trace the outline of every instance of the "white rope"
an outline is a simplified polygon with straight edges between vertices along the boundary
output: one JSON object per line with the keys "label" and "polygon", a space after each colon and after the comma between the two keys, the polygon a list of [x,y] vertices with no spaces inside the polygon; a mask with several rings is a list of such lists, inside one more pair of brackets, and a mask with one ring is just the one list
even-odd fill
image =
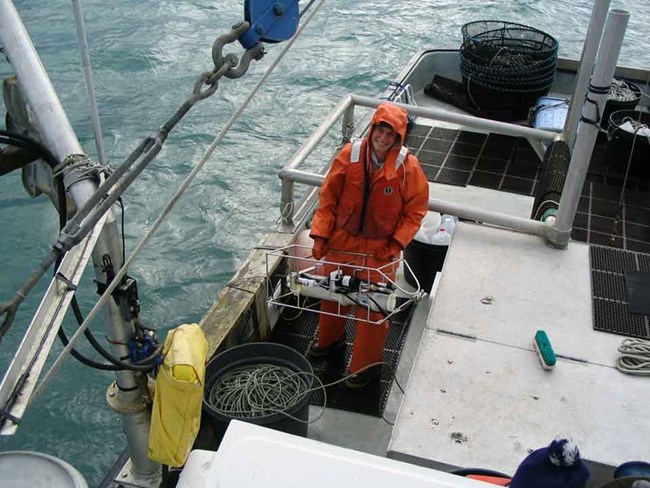
{"label": "white rope", "polygon": [[616,366],[620,371],[628,374],[644,376],[650,376],[650,341],[639,339],[624,339],[618,349],[621,354],[618,359]]}
{"label": "white rope", "polygon": [[194,178],[203,167],[214,151],[217,145],[225,136],[232,126],[274,69],[326,0],[320,0],[300,26],[295,34],[287,43],[261,78],[253,88],[247,97],[227,122],[224,127],[214,139],[196,166],[188,175],[168,202],[163,210],[150,229],[142,238],[95,305],[71,338],[68,344],[58,356],[34,392],[31,401],[35,400],[42,393],[59,369],[61,365],[83,333],[88,327],[106,301],[111,297],[112,293],[126,273],[128,268],[146,245],[166,217],[186,190]]}
{"label": "white rope", "polygon": [[99,161],[104,166],[107,161],[102,134],[94,87],[87,37],[81,4],[81,0],[72,0],[73,8],[79,43],[81,57],[88,94],[93,130]]}
{"label": "white rope", "polygon": [[608,100],[611,100],[621,102],[627,102],[636,101],[640,99],[640,95],[634,92],[630,86],[626,82],[622,80],[614,80],[611,85],[608,96]]}

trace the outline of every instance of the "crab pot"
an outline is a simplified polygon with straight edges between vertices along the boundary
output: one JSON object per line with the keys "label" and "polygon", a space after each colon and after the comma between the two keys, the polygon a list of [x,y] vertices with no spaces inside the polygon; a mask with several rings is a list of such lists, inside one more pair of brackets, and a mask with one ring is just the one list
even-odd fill
{"label": "crab pot", "polygon": [[228,416],[215,409],[209,402],[209,394],[216,382],[227,373],[234,369],[261,364],[268,364],[286,367],[298,373],[305,373],[301,376],[306,382],[306,388],[312,388],[313,380],[313,370],[308,360],[294,349],[283,345],[274,343],[257,342],[240,345],[229,349],[215,356],[208,364],[206,368],[205,385],[203,401],[203,413],[214,432],[217,444],[215,450],[220,443],[231,420],[235,419],[271,428],[280,431],[306,437],[308,430],[309,406],[310,394],[306,395],[283,412],[274,413],[269,415],[252,417]]}

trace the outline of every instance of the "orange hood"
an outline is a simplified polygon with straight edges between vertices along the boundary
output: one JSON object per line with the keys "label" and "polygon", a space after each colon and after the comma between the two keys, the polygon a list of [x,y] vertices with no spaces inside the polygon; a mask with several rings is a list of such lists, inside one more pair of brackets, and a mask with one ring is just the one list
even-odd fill
{"label": "orange hood", "polygon": [[393,129],[400,137],[400,145],[404,144],[406,138],[407,124],[408,120],[406,110],[389,103],[382,103],[377,108],[373,116],[371,123],[372,126],[370,134],[379,123],[384,122],[390,125]]}

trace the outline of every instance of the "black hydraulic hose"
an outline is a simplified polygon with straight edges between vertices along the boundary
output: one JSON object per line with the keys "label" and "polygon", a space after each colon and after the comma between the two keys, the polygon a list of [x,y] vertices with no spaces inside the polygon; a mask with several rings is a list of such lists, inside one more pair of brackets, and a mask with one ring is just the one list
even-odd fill
{"label": "black hydraulic hose", "polygon": [[[128,369],[138,371],[150,371],[156,365],[151,363],[159,353],[158,348],[156,354],[136,364],[126,363],[115,357],[98,342],[90,330],[86,329],[83,334],[96,351],[112,364],[100,363],[88,358],[73,347],[70,352],[72,356],[83,364],[98,370],[111,371],[116,371]],[[53,169],[58,165],[58,161],[50,151],[38,142],[24,135],[0,129],[0,142],[29,150],[35,153]],[[67,204],[62,175],[56,179],[57,193],[59,205],[59,225],[61,229],[67,224]],[[76,295],[72,300],[72,306],[75,317],[79,324],[83,323],[83,315],[79,307]],[[69,340],[63,328],[59,327],[57,334],[65,347],[69,344]],[[54,269],[55,273],[61,263],[61,256],[56,261]]]}
{"label": "black hydraulic hose", "polygon": [[[80,353],[74,348],[70,349],[70,354],[76,359],[83,364],[92,368],[105,371],[114,371],[123,370],[123,368],[117,366],[112,364],[99,363],[88,358]],[[57,333],[57,335],[65,347],[69,344],[69,340],[67,336],[64,331],[63,327],[60,327]]]}
{"label": "black hydraulic hose", "polygon": [[[127,363],[115,357],[100,344],[89,329],[84,330],[84,336],[97,352],[120,370],[149,371],[156,365],[154,364],[149,364],[158,356],[160,347],[149,357],[142,360],[137,363]],[[83,323],[84,319],[83,315],[75,298],[73,299],[72,308],[73,308],[73,312],[79,324]]]}
{"label": "black hydraulic hose", "polygon": [[[41,159],[43,159],[53,170],[58,164],[58,162],[54,155],[45,147],[35,140],[21,134],[1,129],[0,130],[0,142],[9,144],[21,148],[30,150],[38,154]],[[6,141],[2,139],[7,139]]]}

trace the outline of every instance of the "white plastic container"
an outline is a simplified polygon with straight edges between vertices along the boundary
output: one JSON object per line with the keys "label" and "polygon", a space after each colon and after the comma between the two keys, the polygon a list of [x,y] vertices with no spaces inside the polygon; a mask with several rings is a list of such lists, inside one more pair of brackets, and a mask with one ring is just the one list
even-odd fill
{"label": "white plastic container", "polygon": [[456,225],[458,221],[457,217],[448,214],[444,214],[441,218],[439,228],[444,228],[452,236]]}
{"label": "white plastic container", "polygon": [[446,229],[446,228],[441,226],[436,233],[432,237],[430,244],[441,246],[448,246],[451,241],[451,235]]}
{"label": "white plastic container", "polygon": [[441,221],[441,215],[436,212],[429,211],[422,220],[420,228],[416,234],[414,238],[418,241],[424,243],[430,243],[431,238],[437,231],[440,225]]}
{"label": "white plastic container", "polygon": [[536,102],[531,114],[531,122],[534,127],[539,129],[557,132],[563,132],[565,121],[567,117],[569,106],[569,102],[565,99],[550,97],[541,97]]}

